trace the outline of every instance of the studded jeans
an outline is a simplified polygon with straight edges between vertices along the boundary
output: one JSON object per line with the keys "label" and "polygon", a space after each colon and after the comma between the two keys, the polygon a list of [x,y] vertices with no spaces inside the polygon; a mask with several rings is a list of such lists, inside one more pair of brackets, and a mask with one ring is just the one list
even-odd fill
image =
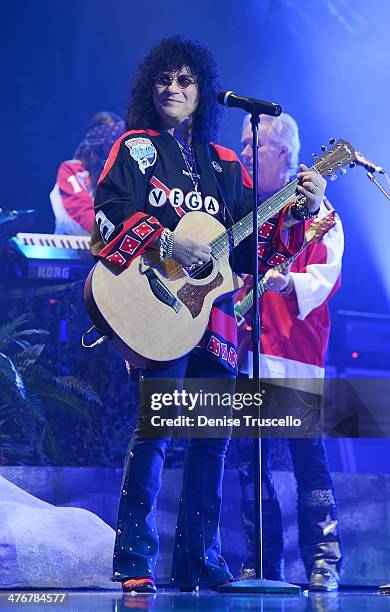
{"label": "studded jeans", "polygon": [[[228,445],[229,439],[194,439],[190,441],[184,466],[183,483],[176,531],[172,570],[172,584],[179,586],[220,584],[232,576],[221,554],[219,523],[221,505],[224,459]],[[126,456],[119,507],[113,565],[113,581],[122,581],[128,578],[153,576],[159,548],[156,521],[156,503],[161,484],[161,477],[167,448],[170,442],[169,438],[153,439],[141,437],[139,426],[134,431]],[[234,383],[234,376],[216,362],[203,350],[195,349],[192,353],[178,360],[172,365],[156,370],[141,371],[141,378],[170,378],[179,381],[185,378],[226,378],[230,388]]]}

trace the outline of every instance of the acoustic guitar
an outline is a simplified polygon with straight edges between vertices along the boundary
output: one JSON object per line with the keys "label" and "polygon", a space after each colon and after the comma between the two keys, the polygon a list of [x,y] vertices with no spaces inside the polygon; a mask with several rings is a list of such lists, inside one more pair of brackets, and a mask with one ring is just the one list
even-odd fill
{"label": "acoustic guitar", "polygon": [[[186,268],[173,260],[160,261],[158,250],[148,249],[135,259],[128,268],[118,273],[113,272],[102,260],[95,265],[87,279],[84,292],[86,306],[95,328],[100,332],[101,337],[92,344],[86,344],[86,337],[93,328],[83,335],[83,346],[93,347],[108,339],[117,350],[131,363],[143,368],[174,360],[190,352],[198,343],[205,332],[213,303],[221,296],[235,292],[242,285],[242,281],[231,269],[229,262],[229,253],[253,232],[252,213],[250,213],[227,230],[215,217],[202,212],[194,211],[183,215],[174,232],[177,236],[192,236],[211,246],[211,262]],[[331,140],[332,147],[317,158],[313,168],[323,176],[333,176],[347,164],[354,165],[355,151],[349,143],[343,140]],[[296,192],[297,182],[296,178],[259,206],[258,213],[259,226],[282,210],[287,203],[296,201],[300,197]]]}

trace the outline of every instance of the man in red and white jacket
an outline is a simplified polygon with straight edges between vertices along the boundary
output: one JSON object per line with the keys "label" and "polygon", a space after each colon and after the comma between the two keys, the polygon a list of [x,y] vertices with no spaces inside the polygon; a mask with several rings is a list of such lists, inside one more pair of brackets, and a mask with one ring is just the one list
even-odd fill
{"label": "man in red and white jacket", "polygon": [[[342,225],[337,214],[336,225],[323,238],[320,243],[311,243],[292,264],[290,272],[284,275],[274,270],[268,271],[263,281],[268,290],[261,299],[261,309],[263,333],[261,341],[261,360],[262,378],[281,378],[308,379],[303,389],[314,393],[321,393],[324,374],[324,364],[330,330],[330,319],[328,301],[340,286],[341,262],[344,244]],[[332,208],[329,202],[324,198],[317,219],[324,217]],[[310,227],[312,221],[306,221],[304,225],[305,231]],[[294,228],[290,233],[296,233]]]}
{"label": "man in red and white jacket", "polygon": [[[263,282],[268,291],[260,299],[261,329],[260,375],[262,379],[284,379],[284,387],[271,385],[274,401],[298,407],[319,407],[323,388],[325,355],[328,343],[330,328],[328,301],[340,285],[341,263],[344,245],[343,231],[340,219],[336,214],[336,224],[319,243],[311,243],[294,262],[287,274],[282,274],[273,268],[265,274]],[[299,543],[311,590],[335,591],[338,587],[341,554],[336,503],[323,440],[319,438],[309,439],[296,439],[289,439],[298,495]],[[261,197],[263,201],[283,187],[296,172],[300,145],[297,123],[289,115],[283,114],[278,118],[262,117],[259,140],[259,181]],[[263,524],[265,529],[264,538],[265,574],[267,578],[279,579],[283,578],[283,538],[280,509],[270,471],[270,440],[263,439],[263,485],[265,491]],[[242,567],[241,578],[254,576],[254,532],[253,497],[248,486],[253,482],[253,463],[250,454],[247,462],[240,466],[240,478],[242,493],[242,514],[247,534],[249,557]],[[294,246],[302,243],[304,231],[310,227],[312,221],[307,221],[281,233],[280,237],[292,255]],[[248,116],[244,122],[242,138],[243,149],[241,155],[244,166],[251,172],[252,164],[252,137]],[[270,256],[267,244],[259,234],[259,265]],[[249,351],[240,368],[241,372],[251,374],[253,357]],[[325,198],[316,219],[324,217],[332,208]],[[250,290],[252,277],[247,277],[246,284]]]}

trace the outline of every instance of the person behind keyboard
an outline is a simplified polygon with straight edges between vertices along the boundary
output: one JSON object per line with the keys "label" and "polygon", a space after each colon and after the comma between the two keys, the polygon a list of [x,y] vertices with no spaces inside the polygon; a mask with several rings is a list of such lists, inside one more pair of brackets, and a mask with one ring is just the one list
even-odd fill
{"label": "person behind keyboard", "polygon": [[94,198],[98,179],[102,171],[111,148],[116,139],[125,132],[125,124],[117,114],[106,112],[98,112],[91,118],[84,138],[78,146],[73,159],[62,162],[58,170],[56,182],[54,187],[50,194],[50,199],[55,217],[55,234],[90,235],[94,219]]}

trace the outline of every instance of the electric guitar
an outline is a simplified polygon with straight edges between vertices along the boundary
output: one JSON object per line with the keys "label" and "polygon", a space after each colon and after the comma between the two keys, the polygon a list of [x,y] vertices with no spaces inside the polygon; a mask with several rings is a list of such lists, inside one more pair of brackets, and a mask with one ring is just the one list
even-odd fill
{"label": "electric guitar", "polygon": [[[254,294],[253,289],[242,299],[236,302],[234,307],[238,330],[238,364],[242,364],[245,355],[252,345],[251,326],[249,322],[245,319],[245,315],[249,312],[253,305]],[[320,242],[329,230],[336,225],[335,216],[335,211],[333,209],[321,219],[313,223],[305,233],[303,244],[300,248],[294,255],[273,268],[281,273],[285,272],[311,243],[316,243]],[[268,290],[263,284],[263,280],[259,280],[259,298]]]}
{"label": "electric guitar", "polygon": [[[111,271],[103,261],[99,261],[90,272],[85,285],[84,294],[87,309],[94,325],[83,337],[83,346],[94,347],[107,339],[128,361],[142,368],[151,367],[158,362],[170,362],[188,353],[198,344],[206,329],[214,301],[226,294],[232,293],[242,286],[242,280],[230,269],[229,254],[243,240],[251,235],[253,228],[251,212],[227,230],[215,217],[206,213],[195,211],[184,214],[174,232],[176,236],[193,236],[211,246],[211,260],[207,264],[185,267],[171,259],[160,262],[158,250],[147,249],[131,263],[129,267],[118,274]],[[323,176],[333,176],[338,169],[345,172],[344,165],[354,165],[355,151],[349,143],[343,140],[331,140],[332,147],[317,158],[313,168]],[[283,209],[287,203],[297,201],[300,196],[295,192],[298,182],[296,178],[259,206],[258,217],[259,227]],[[86,343],[87,335],[94,327],[101,333],[101,337],[90,345]]]}

